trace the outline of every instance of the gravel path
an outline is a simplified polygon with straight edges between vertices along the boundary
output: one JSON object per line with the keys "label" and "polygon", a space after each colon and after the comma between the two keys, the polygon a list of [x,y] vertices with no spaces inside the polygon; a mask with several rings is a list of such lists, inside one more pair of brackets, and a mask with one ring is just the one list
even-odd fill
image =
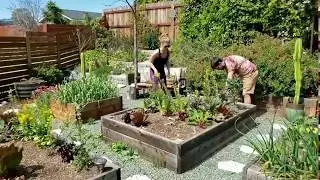
{"label": "gravel path", "polygon": [[[259,131],[266,135],[270,129],[271,125],[271,121],[274,115],[271,111],[260,115],[256,119],[257,127],[249,132],[245,135],[222,149],[211,157],[195,168],[182,174],[178,174],[166,169],[156,167],[151,163],[138,157],[132,159],[127,156],[118,154],[111,151],[109,147],[102,141],[104,140],[98,138],[94,141],[86,141],[86,148],[94,150],[90,153],[97,154],[102,154],[106,156],[121,167],[121,176],[123,180],[134,175],[140,174],[141,175],[145,175],[153,180],[226,180],[240,180],[242,177],[241,171],[237,173],[233,172],[236,168],[231,166],[224,170],[218,168],[218,164],[222,165],[223,161],[232,161],[237,162],[240,166],[240,171],[242,166],[251,161],[255,155],[243,152],[239,149],[247,146],[246,139],[255,136],[259,136]],[[140,106],[143,100],[128,100],[125,94],[127,88],[123,88],[120,93],[123,95],[124,105],[125,108]],[[89,133],[98,137],[101,135],[100,130],[101,121],[97,121],[93,124],[86,124],[85,126]],[[276,137],[280,134],[283,121],[282,119],[277,118],[274,127]],[[66,131],[70,132],[74,131],[74,127],[70,126],[61,133],[66,134]]]}

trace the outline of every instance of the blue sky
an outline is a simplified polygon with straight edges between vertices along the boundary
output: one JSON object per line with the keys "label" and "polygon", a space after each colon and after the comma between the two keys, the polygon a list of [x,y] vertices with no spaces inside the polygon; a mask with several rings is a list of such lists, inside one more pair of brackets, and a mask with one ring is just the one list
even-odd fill
{"label": "blue sky", "polygon": [[[54,0],[58,6],[62,9],[82,10],[85,11],[101,12],[104,10],[103,9],[125,5],[126,4],[121,1],[123,0]],[[6,18],[10,18],[11,17],[11,13],[9,9],[7,9],[11,6],[11,2],[15,0],[1,0],[0,11],[0,19]],[[47,0],[42,0],[43,6],[49,1]]]}

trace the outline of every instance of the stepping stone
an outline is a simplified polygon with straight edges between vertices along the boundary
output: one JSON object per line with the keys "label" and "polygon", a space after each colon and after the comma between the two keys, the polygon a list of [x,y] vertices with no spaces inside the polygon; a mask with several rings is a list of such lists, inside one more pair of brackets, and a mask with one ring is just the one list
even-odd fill
{"label": "stepping stone", "polygon": [[117,84],[117,88],[123,88],[127,86],[122,84]]}
{"label": "stepping stone", "polygon": [[273,126],[274,129],[279,130],[287,130],[287,127],[283,125],[279,124],[276,124],[276,122]]}
{"label": "stepping stone", "polygon": [[151,180],[151,179],[144,175],[134,175],[130,177],[125,180]]}
{"label": "stepping stone", "polygon": [[236,173],[240,173],[242,172],[244,167],[245,167],[245,164],[240,163],[233,161],[220,161],[222,162],[218,162],[218,169],[219,169],[232,172]]}
{"label": "stepping stone", "polygon": [[255,151],[254,150],[254,149],[248,146],[244,145],[243,144],[240,148],[240,151],[244,152],[244,153],[257,155],[259,154]]}
{"label": "stepping stone", "polygon": [[58,135],[56,136],[60,136],[62,132],[62,130],[60,129],[55,129],[51,131],[53,132],[51,133]]}

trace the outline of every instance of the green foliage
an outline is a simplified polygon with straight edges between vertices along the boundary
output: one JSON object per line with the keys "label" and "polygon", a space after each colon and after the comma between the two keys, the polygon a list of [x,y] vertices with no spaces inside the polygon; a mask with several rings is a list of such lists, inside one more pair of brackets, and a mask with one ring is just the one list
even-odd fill
{"label": "green foliage", "polygon": [[312,16],[315,11],[315,0],[291,0],[287,1],[273,0],[257,0],[259,1],[246,0],[184,0],[184,7],[180,17],[181,33],[184,38],[202,40],[200,39],[205,39],[212,43],[216,43],[225,46],[235,43],[250,43],[252,38],[256,37],[256,32],[261,32],[266,33],[272,36],[282,35],[291,38],[298,34],[301,35],[309,31],[309,28],[312,21]]}
{"label": "green foliage", "polygon": [[44,10],[43,15],[48,22],[51,22],[55,24],[67,24],[68,22],[64,19],[62,15],[63,11],[57,6],[55,2],[51,1],[48,1],[47,6],[46,4],[46,9]]}
{"label": "green foliage", "polygon": [[295,44],[295,48],[293,57],[294,61],[294,72],[296,84],[295,89],[294,103],[297,104],[299,104],[300,96],[301,84],[302,78],[301,65],[302,47],[302,40],[301,38],[297,38]]}
{"label": "green foliage", "polygon": [[161,103],[159,107],[160,113],[163,115],[168,116],[172,114],[173,108],[173,100],[171,96],[166,95],[164,96],[163,97]]}
{"label": "green foliage", "polygon": [[210,113],[208,112],[203,111],[199,110],[193,110],[189,112],[189,117],[188,122],[189,120],[188,124],[192,125],[196,125],[201,127],[204,128],[208,125],[212,124],[211,123],[211,122],[207,120],[209,119],[207,118],[212,117]]}
{"label": "green foliage", "polygon": [[[39,99],[33,104],[25,104],[22,108],[21,112],[17,113],[17,116],[19,123],[17,131],[22,134],[24,138],[35,141],[39,147],[46,147],[51,146],[54,142],[53,138],[50,133],[52,126],[52,122],[54,118],[50,109],[49,104],[49,100],[46,98],[48,97],[44,98],[39,97]],[[45,94],[41,95],[42,96],[46,96],[46,92]]]}
{"label": "green foliage", "polygon": [[[270,95],[277,96],[294,96],[294,72],[292,57],[294,46],[294,41],[289,41],[284,43],[283,45],[281,40],[262,35],[258,35],[250,45],[235,44],[227,48],[222,48],[218,46],[209,46],[206,42],[198,41],[195,42],[180,40],[173,45],[173,51],[172,58],[175,65],[182,67],[186,67],[188,70],[186,75],[188,80],[191,81],[192,89],[202,89],[205,75],[205,68],[210,66],[209,62],[212,56],[218,56],[239,55],[251,60],[258,66],[259,74],[255,94],[262,96]],[[316,87],[317,78],[315,68],[320,67],[315,56],[306,52],[301,55],[302,57],[301,64],[303,76],[302,83],[301,95],[307,97],[317,92],[317,85]],[[226,72],[215,72],[218,85],[221,89],[225,86],[226,78]]]}
{"label": "green foliage", "polygon": [[240,79],[227,79],[227,83],[228,87],[226,95],[227,95],[228,101],[229,102],[234,104],[240,101],[241,99],[241,92],[242,92],[241,90],[242,88]]}
{"label": "green foliage", "polygon": [[79,105],[83,105],[89,102],[90,102],[111,98],[117,96],[117,89],[116,85],[112,83],[112,82],[102,78],[94,76],[90,76],[86,78],[81,80],[73,81],[59,87],[58,96],[59,100],[64,103],[74,103]]}
{"label": "green foliage", "polygon": [[122,155],[128,156],[131,160],[133,158],[138,154],[133,150],[135,149],[129,148],[127,144],[122,142],[115,142],[110,144],[110,147],[112,151]]}
{"label": "green foliage", "polygon": [[86,63],[85,58],[83,53],[82,52],[80,56],[81,64],[81,70],[82,78],[84,78],[85,80],[86,76]]}
{"label": "green foliage", "polygon": [[84,169],[87,170],[91,167],[92,167],[93,163],[92,159],[89,154],[87,150],[82,146],[84,145],[79,145],[81,146],[75,147],[75,154],[73,158],[72,164],[76,167],[78,171],[80,171]]}
{"label": "green foliage", "polygon": [[275,141],[273,131],[273,126],[272,126],[269,134],[270,138],[263,136],[261,132],[259,132],[262,137],[262,140],[256,137],[252,138],[248,138],[247,140],[250,145],[261,157],[260,161],[262,165],[263,170],[270,176],[274,177],[276,179],[280,178],[297,179],[316,179],[317,175],[318,167],[318,153],[317,149],[318,143],[318,131],[317,124],[316,120],[306,118],[302,118],[295,124],[288,124],[287,129],[284,133],[279,139],[280,140]]}
{"label": "green foliage", "polygon": [[153,50],[159,48],[160,44],[158,39],[160,34],[159,30],[155,28],[153,28],[149,30],[150,31],[146,33],[143,37],[142,46],[147,49]]}
{"label": "green foliage", "polygon": [[111,148],[114,152],[121,153],[124,151],[126,151],[128,148],[127,144],[126,144],[122,142],[115,142],[111,144]]}
{"label": "green foliage", "polygon": [[188,102],[186,98],[179,96],[174,99],[173,108],[174,112],[187,112],[188,104]]}
{"label": "green foliage", "polygon": [[64,71],[54,66],[38,66],[33,69],[33,76],[40,78],[44,80],[48,83],[52,85],[56,84],[60,84],[63,82],[65,75]]}

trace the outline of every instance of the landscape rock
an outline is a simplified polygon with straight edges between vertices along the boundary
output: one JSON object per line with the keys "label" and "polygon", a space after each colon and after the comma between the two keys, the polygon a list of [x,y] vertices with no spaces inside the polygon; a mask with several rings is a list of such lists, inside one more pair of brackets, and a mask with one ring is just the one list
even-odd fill
{"label": "landscape rock", "polygon": [[9,171],[14,170],[18,167],[22,159],[22,153],[23,149],[22,145],[14,142],[10,142],[8,143],[4,143],[0,144],[0,176],[2,176],[6,175]]}

